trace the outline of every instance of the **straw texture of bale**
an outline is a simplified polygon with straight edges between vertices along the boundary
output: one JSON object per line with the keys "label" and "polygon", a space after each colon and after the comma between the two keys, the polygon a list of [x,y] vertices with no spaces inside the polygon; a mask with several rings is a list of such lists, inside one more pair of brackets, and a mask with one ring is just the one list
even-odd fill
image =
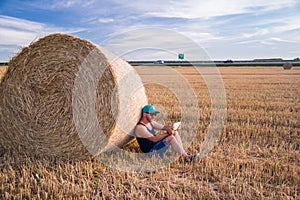
{"label": "straw texture of bale", "polygon": [[283,69],[287,70],[292,69],[293,65],[291,64],[293,63],[287,62],[283,64]]}
{"label": "straw texture of bale", "polygon": [[[112,59],[112,55],[89,42],[66,34],[52,34],[40,39],[36,42],[25,48],[9,62],[7,72],[2,79],[0,85],[0,145],[11,150],[37,156],[57,156],[63,158],[84,158],[101,151],[126,144],[132,137],[127,134],[133,132],[135,124],[138,120],[142,106],[147,103],[145,92],[140,79],[131,66],[126,62],[116,57]],[[91,115],[85,107],[88,107],[89,95],[95,96],[96,123],[100,128],[105,137],[90,134],[97,138],[89,138],[93,143],[87,144],[82,141],[74,120],[74,112],[81,113],[77,120],[85,120],[84,127],[80,130],[85,130],[84,134],[90,135],[89,127],[94,125],[83,117]],[[92,66],[93,69],[85,77],[87,83],[92,82],[89,78],[100,71],[101,75],[97,81],[94,93],[85,93],[75,87],[75,83],[81,68],[85,69]],[[130,123],[126,124],[126,131],[121,127],[118,121],[127,118]],[[86,60],[93,51],[95,55],[92,62]],[[74,90],[84,93],[74,98]],[[126,92],[131,95],[129,99],[121,91],[127,88]],[[129,82],[122,81],[130,73]],[[74,102],[80,107],[78,111],[74,106]],[[125,114],[120,111],[121,105],[126,112]],[[87,145],[93,147],[91,151],[87,149]],[[123,115],[131,112],[130,116]]]}

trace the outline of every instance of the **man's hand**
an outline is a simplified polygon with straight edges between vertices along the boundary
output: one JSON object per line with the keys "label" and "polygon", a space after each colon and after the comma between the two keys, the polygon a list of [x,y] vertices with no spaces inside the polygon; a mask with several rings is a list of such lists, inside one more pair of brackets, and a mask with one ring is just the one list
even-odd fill
{"label": "man's hand", "polygon": [[167,126],[166,124],[163,129],[164,130],[166,130],[169,135],[175,135],[175,131],[174,131],[172,126]]}

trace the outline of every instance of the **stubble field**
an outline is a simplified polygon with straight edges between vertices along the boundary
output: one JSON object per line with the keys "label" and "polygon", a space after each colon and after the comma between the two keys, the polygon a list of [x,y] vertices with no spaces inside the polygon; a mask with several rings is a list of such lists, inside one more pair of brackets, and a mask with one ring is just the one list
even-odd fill
{"label": "stubble field", "polygon": [[[59,160],[36,159],[27,157],[20,157],[4,151],[0,157],[0,199],[155,199],[299,199],[300,194],[300,123],[299,119],[300,107],[300,68],[294,68],[290,70],[284,70],[280,67],[225,67],[218,68],[222,76],[226,91],[227,111],[227,119],[219,140],[213,150],[206,156],[193,163],[186,163],[179,159],[159,171],[138,173],[133,171],[123,172],[106,166],[96,159],[77,161],[63,162]],[[169,123],[175,122],[181,119],[180,102],[166,85],[156,84],[155,79],[163,79],[167,82],[177,81],[168,77],[167,69],[174,70],[179,73],[187,80],[194,91],[198,101],[200,117],[198,124],[186,124],[181,134],[183,135],[193,126],[199,127],[192,144],[186,148],[191,153],[197,153],[201,147],[203,139],[209,127],[211,111],[211,104],[209,92],[204,81],[192,67],[149,67],[137,66],[136,69],[143,81],[150,79],[154,82],[145,85],[146,90],[150,103],[157,105],[162,112],[157,120]],[[140,151],[135,141],[123,148],[128,151]],[[5,67],[0,67],[0,79],[4,71]]]}

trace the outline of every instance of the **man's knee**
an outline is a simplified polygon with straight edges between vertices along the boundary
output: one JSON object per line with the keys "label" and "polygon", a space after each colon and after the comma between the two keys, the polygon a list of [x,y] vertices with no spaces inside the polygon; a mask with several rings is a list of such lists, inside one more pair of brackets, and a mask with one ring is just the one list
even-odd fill
{"label": "man's knee", "polygon": [[166,143],[169,144],[171,143],[173,139],[174,139],[176,138],[172,135],[169,135],[166,139]]}

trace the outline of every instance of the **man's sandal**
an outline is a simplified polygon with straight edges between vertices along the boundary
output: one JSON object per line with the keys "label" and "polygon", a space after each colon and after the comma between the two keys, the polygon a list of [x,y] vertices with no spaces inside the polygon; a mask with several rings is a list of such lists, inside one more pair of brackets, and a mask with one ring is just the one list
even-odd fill
{"label": "man's sandal", "polygon": [[194,162],[199,156],[199,154],[194,154],[196,155],[192,155],[185,159],[186,162]]}

